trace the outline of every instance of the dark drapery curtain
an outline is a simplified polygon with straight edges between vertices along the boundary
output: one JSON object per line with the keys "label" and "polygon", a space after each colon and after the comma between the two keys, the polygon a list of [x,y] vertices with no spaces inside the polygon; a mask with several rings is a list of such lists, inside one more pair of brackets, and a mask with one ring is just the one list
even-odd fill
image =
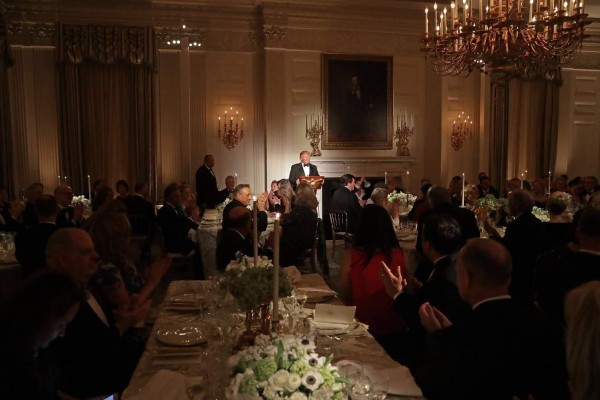
{"label": "dark drapery curtain", "polygon": [[61,169],[73,177],[74,190],[79,193],[87,191],[87,174],[93,179],[106,178],[112,187],[117,179],[127,179],[131,185],[136,181],[152,182],[155,165],[154,149],[155,139],[153,80],[155,50],[152,30],[148,28],[62,25],[60,31],[60,96],[61,118],[60,145]]}
{"label": "dark drapery curtain", "polygon": [[13,198],[15,195],[13,176],[11,172],[13,169],[13,164],[11,132],[10,109],[10,105],[8,85],[8,69],[12,64],[12,60],[3,16],[0,12],[0,156],[0,182],[8,187],[10,197]]}

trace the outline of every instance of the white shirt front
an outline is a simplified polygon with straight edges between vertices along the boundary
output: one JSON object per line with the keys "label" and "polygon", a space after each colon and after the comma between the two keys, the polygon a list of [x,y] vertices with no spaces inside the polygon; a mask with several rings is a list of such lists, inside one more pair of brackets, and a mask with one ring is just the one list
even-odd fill
{"label": "white shirt front", "polygon": [[310,164],[304,165],[303,163],[302,166],[304,173],[305,176],[310,176]]}

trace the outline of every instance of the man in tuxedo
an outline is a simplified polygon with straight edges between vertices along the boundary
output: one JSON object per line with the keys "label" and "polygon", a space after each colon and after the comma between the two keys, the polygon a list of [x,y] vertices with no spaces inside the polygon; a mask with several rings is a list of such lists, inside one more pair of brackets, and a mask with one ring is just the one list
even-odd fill
{"label": "man in tuxedo", "polygon": [[37,200],[35,204],[35,210],[38,222],[24,231],[15,236],[15,255],[22,268],[23,279],[36,271],[41,270],[46,264],[46,244],[51,235],[57,230],[56,220],[59,209],[56,199],[51,195],[42,194]]}
{"label": "man in tuxedo", "polygon": [[362,206],[354,192],[356,183],[354,175],[346,174],[340,178],[340,186],[334,193],[331,200],[330,209],[333,210],[339,210],[346,211],[348,219],[348,232],[354,234],[362,210]]}
{"label": "man in tuxedo", "polygon": [[216,203],[216,204],[220,204],[224,202],[230,195],[232,195],[235,189],[235,178],[232,176],[227,176],[225,180],[225,187],[223,190],[219,191],[218,196]]}
{"label": "man in tuxedo", "polygon": [[186,255],[194,252],[194,273],[197,278],[203,277],[202,265],[198,245],[191,240],[188,236],[189,229],[197,230],[198,224],[191,219],[176,210],[180,204],[180,193],[178,184],[174,182],[167,186],[164,191],[164,204],[157,213],[157,221],[163,232],[165,250],[170,253],[176,253]]}
{"label": "man in tuxedo", "polygon": [[513,264],[512,277],[510,287],[510,293],[514,300],[526,306],[533,301],[533,291],[534,269],[537,257],[545,250],[544,235],[544,230],[542,222],[532,214],[534,201],[530,192],[522,190],[516,190],[509,195],[509,213],[516,218],[507,226],[504,237],[500,237],[496,229],[490,224],[488,214],[483,212],[480,215],[480,219],[483,223],[484,228],[492,238],[497,240],[504,244],[510,253]]}
{"label": "man in tuxedo", "polygon": [[310,163],[310,154],[307,150],[300,152],[300,157],[301,163],[293,164],[291,167],[289,176],[289,180],[295,190],[297,186],[300,182],[298,177],[307,176],[319,176],[319,174],[316,166]]}
{"label": "man in tuxedo", "polygon": [[444,399],[511,399],[515,396],[525,399],[531,394],[536,399],[569,399],[564,351],[559,327],[534,308],[521,308],[508,293],[512,267],[510,254],[501,244],[493,240],[473,239],[464,246],[458,256],[456,268],[458,290],[462,299],[471,306],[472,311],[461,320],[453,323],[436,307],[426,302],[419,309],[420,322],[429,332],[424,358],[411,371],[424,396],[431,400]]}
{"label": "man in tuxedo", "polygon": [[401,274],[400,266],[393,266],[395,274],[383,263],[382,268],[382,278],[388,295],[394,299],[394,308],[408,325],[409,329],[405,337],[398,341],[402,346],[394,356],[403,364],[411,366],[424,347],[426,332],[420,322],[418,312],[420,306],[425,303],[431,304],[444,312],[451,321],[459,321],[468,311],[468,305],[460,298],[456,284],[455,253],[460,249],[462,238],[459,225],[454,218],[446,215],[434,215],[425,222],[422,238],[424,252],[427,258],[433,265],[433,269],[423,282],[413,277],[410,286]]}
{"label": "man in tuxedo", "polygon": [[50,269],[64,273],[86,288],[87,302],[81,305],[74,319],[66,328],[64,336],[54,341],[48,349],[57,363],[60,377],[58,384],[59,391],[73,398],[103,398],[116,392],[120,392],[127,386],[143,350],[144,344],[132,330],[147,314],[150,304],[149,300],[142,301],[134,294],[128,303],[115,310],[109,308],[93,278],[97,269],[98,255],[94,249],[94,245],[89,235],[83,230],[75,228],[65,228],[59,230],[50,237],[47,246],[47,264]]}
{"label": "man in tuxedo", "polygon": [[497,198],[499,198],[499,192],[491,185],[491,181],[489,177],[487,176],[481,176],[479,179],[479,185],[477,186],[479,191],[479,198],[483,198],[487,195],[490,194]]}
{"label": "man in tuxedo", "polygon": [[33,183],[26,189],[25,194],[26,201],[25,204],[25,209],[22,214],[22,218],[23,222],[25,228],[28,228],[38,223],[37,217],[35,211],[35,204],[37,200],[43,193],[44,188],[42,183]]}
{"label": "man in tuxedo", "polygon": [[[225,207],[223,214],[222,229],[224,233],[233,226],[230,216],[230,211],[236,207],[246,207],[250,204],[252,197],[250,186],[246,184],[240,184],[235,188],[233,200]],[[257,221],[252,222],[257,224],[258,231],[262,231],[266,230],[268,223],[268,218],[266,205],[267,201],[267,194],[262,192],[258,197],[255,203],[257,210]]]}
{"label": "man in tuxedo", "polygon": [[58,204],[59,210],[56,221],[56,225],[60,227],[79,227],[83,221],[83,214],[84,208],[83,204],[79,203],[73,206],[72,204],[73,196],[73,189],[67,185],[60,185],[54,189],[54,196]]}
{"label": "man in tuxedo", "polygon": [[600,210],[590,208],[583,211],[579,219],[576,232],[580,248],[574,251],[567,248],[554,250],[539,257],[536,264],[535,289],[537,301],[541,309],[558,321],[564,322],[564,302],[566,294],[571,290],[589,281],[600,280]]}
{"label": "man in tuxedo", "polygon": [[197,169],[195,177],[196,181],[197,202],[200,208],[200,212],[203,213],[205,209],[216,207],[218,195],[218,190],[216,177],[212,169],[214,167],[215,161],[213,156],[207,154],[204,158],[204,164]]}

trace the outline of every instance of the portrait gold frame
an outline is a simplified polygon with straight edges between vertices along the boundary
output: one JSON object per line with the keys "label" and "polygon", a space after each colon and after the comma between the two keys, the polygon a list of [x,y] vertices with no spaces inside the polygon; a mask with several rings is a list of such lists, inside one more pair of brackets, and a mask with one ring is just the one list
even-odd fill
{"label": "portrait gold frame", "polygon": [[[322,148],[326,150],[365,149],[393,149],[393,56],[370,56],[335,54],[322,54],[322,101],[326,124],[326,133],[323,137]],[[369,89],[362,91],[367,93],[358,108],[359,112],[355,112],[357,106],[345,107],[349,102],[342,97],[355,99],[350,94],[352,90],[352,76],[357,76],[359,82],[364,82]]]}

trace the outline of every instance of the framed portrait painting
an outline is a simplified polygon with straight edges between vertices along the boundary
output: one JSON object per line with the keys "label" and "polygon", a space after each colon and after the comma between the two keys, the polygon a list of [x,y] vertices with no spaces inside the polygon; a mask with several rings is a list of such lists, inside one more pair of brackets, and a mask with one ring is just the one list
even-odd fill
{"label": "framed portrait painting", "polygon": [[323,101],[327,124],[327,134],[323,138],[322,149],[392,149],[393,129],[392,71],[393,57],[324,54],[322,59]]}

